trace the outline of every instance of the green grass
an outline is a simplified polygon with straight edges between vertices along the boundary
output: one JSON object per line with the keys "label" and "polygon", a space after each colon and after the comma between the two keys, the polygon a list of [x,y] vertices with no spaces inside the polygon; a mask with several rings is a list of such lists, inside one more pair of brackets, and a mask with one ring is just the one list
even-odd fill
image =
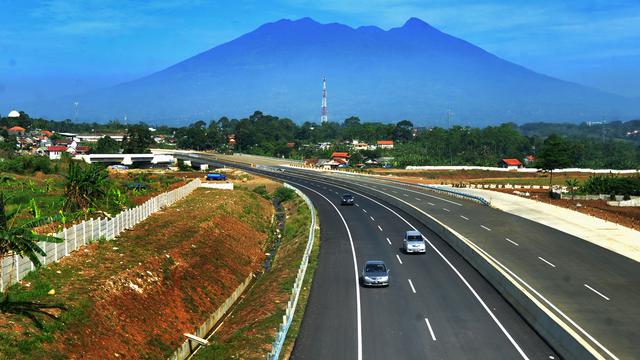
{"label": "green grass", "polygon": [[[268,302],[276,294],[285,299],[275,306],[275,310],[266,316],[250,319],[247,325],[246,319],[238,319],[239,323],[234,318],[235,314],[228,318],[220,331],[212,338],[213,344],[200,349],[193,359],[227,359],[231,358],[254,359],[264,359],[274,340],[274,334],[281,322],[295,279],[307,243],[308,231],[310,224],[310,211],[299,197],[295,197],[293,210],[285,221],[285,225],[280,246],[273,261],[271,271],[263,274],[257,279],[253,287],[248,290],[243,300],[234,310],[234,314],[253,313],[255,309],[261,308],[266,296]],[[294,339],[299,329],[299,324],[303,313],[317,260],[319,235],[316,231],[316,237],[310,263],[305,276],[304,287],[299,299],[297,313],[289,333]],[[224,326],[230,327],[228,331],[234,331],[222,342],[218,336],[225,331]]]}

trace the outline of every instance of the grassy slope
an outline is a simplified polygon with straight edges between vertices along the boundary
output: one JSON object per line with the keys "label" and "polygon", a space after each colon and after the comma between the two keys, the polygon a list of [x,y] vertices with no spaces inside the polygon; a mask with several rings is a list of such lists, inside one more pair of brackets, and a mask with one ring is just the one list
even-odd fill
{"label": "grassy slope", "polygon": [[[218,331],[212,338],[213,345],[203,348],[196,354],[195,359],[226,359],[230,358],[253,359],[264,359],[266,355],[271,349],[276,331],[282,319],[308,238],[308,231],[310,223],[310,211],[299,197],[285,204],[287,216],[283,237],[274,262],[271,271],[262,275]],[[316,239],[315,246],[305,278],[304,289],[299,300],[296,319],[292,325],[290,332],[294,337],[297,332],[305,304],[317,258],[318,244]]]}
{"label": "grassy slope", "polygon": [[[0,358],[40,359],[45,358],[69,358],[68,354],[89,351],[83,355],[90,357],[112,357],[117,353],[130,358],[155,358],[167,356],[183,341],[182,333],[191,330],[193,325],[201,323],[249,273],[260,268],[273,210],[269,202],[246,190],[233,192],[197,190],[194,194],[161,213],[150,218],[114,241],[92,244],[58,263],[32,273],[19,285],[10,288],[11,299],[61,303],[69,308],[60,315],[62,321],[46,321],[43,331],[38,330],[24,317],[0,313]],[[57,290],[54,296],[47,294],[50,289]],[[142,292],[136,291],[130,284],[137,286]]]}

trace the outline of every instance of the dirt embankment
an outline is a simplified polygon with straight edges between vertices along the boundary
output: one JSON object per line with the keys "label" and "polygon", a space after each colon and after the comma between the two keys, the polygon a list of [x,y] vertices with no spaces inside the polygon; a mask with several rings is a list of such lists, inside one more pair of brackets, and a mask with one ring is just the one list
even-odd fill
{"label": "dirt embankment", "polygon": [[[0,353],[11,353],[18,358],[50,358],[95,359],[103,358],[152,359],[165,358],[184,341],[183,333],[193,331],[193,326],[201,324],[251,272],[259,271],[264,257],[264,248],[270,231],[273,208],[269,202],[248,191],[220,191],[199,189],[184,200],[145,221],[114,241],[91,245],[58,263],[31,275],[19,286],[11,289],[15,297],[46,302],[54,301],[65,305],[69,309],[61,314],[63,322],[48,322],[43,331],[35,330],[28,320],[20,316],[0,314]],[[29,347],[12,347],[11,343],[31,344]],[[47,295],[48,288],[55,289],[55,295]]]}

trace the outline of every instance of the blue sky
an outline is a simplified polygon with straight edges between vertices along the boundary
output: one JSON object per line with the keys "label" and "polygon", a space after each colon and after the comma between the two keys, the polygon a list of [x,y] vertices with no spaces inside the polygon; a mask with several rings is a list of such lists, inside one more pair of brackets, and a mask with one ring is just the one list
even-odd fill
{"label": "blue sky", "polygon": [[321,22],[341,22],[352,26],[375,25],[385,29],[402,25],[410,16],[418,17],[443,31],[471,42],[501,57],[543,73],[627,96],[640,97],[640,1],[632,1],[496,1],[329,0],[231,1],[144,0],[136,1],[110,0],[12,0],[0,0],[0,104],[22,97],[36,98],[43,93],[74,93],[133,79],[156,71],[250,31],[262,24],[284,18],[294,19],[309,16]]}

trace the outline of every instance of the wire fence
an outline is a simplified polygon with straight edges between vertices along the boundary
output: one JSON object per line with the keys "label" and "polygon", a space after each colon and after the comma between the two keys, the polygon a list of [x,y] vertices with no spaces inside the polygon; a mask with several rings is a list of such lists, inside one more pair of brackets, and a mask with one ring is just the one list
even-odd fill
{"label": "wire fence", "polygon": [[267,359],[272,360],[278,359],[281,351],[288,331],[294,316],[298,300],[303,283],[313,245],[315,234],[316,218],[315,209],[310,199],[298,189],[284,182],[284,187],[292,189],[304,200],[310,210],[311,222],[307,244],[305,250],[297,275],[287,307],[281,323],[275,337],[271,352],[267,355]]}
{"label": "wire fence", "polygon": [[[39,258],[43,266],[56,261],[68,255],[88,243],[101,239],[109,240],[113,239],[126,230],[131,228],[162,208],[166,207],[187,196],[195,189],[200,186],[200,179],[196,179],[181,187],[161,194],[136,207],[128,209],[110,218],[92,218],[67,228],[53,236],[64,239],[61,243],[38,242],[38,246],[45,251],[46,255]],[[35,268],[32,262],[27,258],[14,254],[10,254],[2,259],[0,263],[0,292],[22,279]]]}

